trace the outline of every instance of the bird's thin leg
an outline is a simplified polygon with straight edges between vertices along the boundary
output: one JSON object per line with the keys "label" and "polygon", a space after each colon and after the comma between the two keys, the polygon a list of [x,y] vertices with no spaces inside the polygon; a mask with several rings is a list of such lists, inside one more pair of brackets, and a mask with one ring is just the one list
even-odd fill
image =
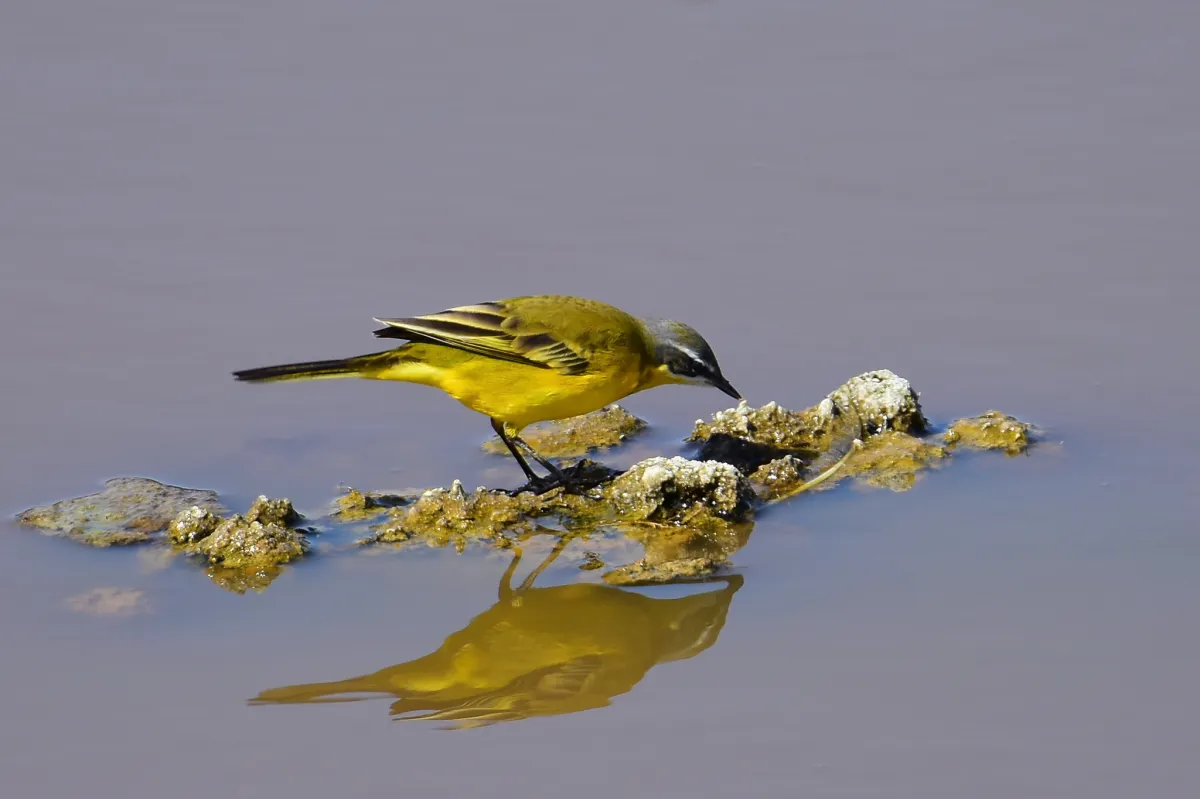
{"label": "bird's thin leg", "polygon": [[535,474],[505,431],[503,423],[493,418],[494,419],[490,419],[492,428],[495,431],[522,469],[530,483],[537,483],[542,480]]}
{"label": "bird's thin leg", "polygon": [[561,469],[556,465],[540,455],[533,447],[515,434],[512,438],[514,443],[523,447],[528,455],[545,468],[554,479],[561,482],[565,480],[565,476]]}

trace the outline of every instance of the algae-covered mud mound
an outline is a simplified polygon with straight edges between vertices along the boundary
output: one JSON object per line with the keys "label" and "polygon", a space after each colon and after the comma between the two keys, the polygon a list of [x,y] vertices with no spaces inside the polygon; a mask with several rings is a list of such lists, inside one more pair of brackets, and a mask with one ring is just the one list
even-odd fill
{"label": "algae-covered mud mound", "polygon": [[1022,454],[1030,447],[1033,434],[1031,425],[999,412],[993,410],[976,417],[958,420],[951,424],[943,436],[947,448],[962,447],[975,449],[1000,450],[1011,456]]}
{"label": "algae-covered mud mound", "polygon": [[22,524],[37,528],[45,534],[64,536],[89,545],[101,547],[146,543],[160,538],[177,515],[193,507],[216,513],[224,512],[216,492],[182,488],[143,478],[125,477],[108,480],[102,492],[25,510],[16,519]]}
{"label": "algae-covered mud mound", "polygon": [[235,592],[265,588],[279,573],[281,566],[308,553],[311,546],[305,532],[295,528],[302,519],[288,499],[270,499],[261,495],[246,513],[223,518],[205,509],[194,507],[180,514],[168,527],[169,540],[176,550],[196,557],[206,563],[209,576],[219,585]]}
{"label": "algae-covered mud mound", "polygon": [[[924,472],[947,464],[960,449],[997,450],[1013,455],[1026,452],[1035,439],[1031,425],[995,411],[953,422],[937,437],[909,381],[882,369],[857,376],[808,409],[792,410],[773,402],[758,408],[742,403],[697,423],[687,440],[694,457],[653,457],[620,474],[586,459],[567,467],[570,483],[539,494],[482,488],[468,491],[461,484],[415,492],[364,492],[350,489],[326,514],[303,518],[286,499],[259,498],[244,514],[227,514],[216,493],[176,487],[141,478],[115,478],[99,493],[26,511],[18,516],[20,523],[95,546],[146,544],[186,556],[204,567],[215,583],[233,591],[264,590],[288,562],[311,555],[314,535],[331,542],[321,550],[328,556],[367,548],[403,550],[417,546],[510,549],[533,536],[550,535],[559,538],[565,561],[599,574],[607,584],[626,585],[704,579],[728,566],[732,555],[747,542],[757,510],[811,490],[823,490],[845,481],[899,491],[910,490]],[[586,416],[538,426],[526,438],[550,457],[571,457],[615,446],[646,427],[646,423],[614,405]]]}

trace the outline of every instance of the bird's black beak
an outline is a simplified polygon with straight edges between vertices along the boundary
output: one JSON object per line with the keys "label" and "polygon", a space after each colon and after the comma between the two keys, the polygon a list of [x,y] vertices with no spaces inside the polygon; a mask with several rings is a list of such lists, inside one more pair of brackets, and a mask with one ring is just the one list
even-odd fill
{"label": "bird's black beak", "polygon": [[724,393],[740,402],[743,398],[737,390],[722,376],[719,375],[712,378],[710,382],[712,386],[716,387]]}

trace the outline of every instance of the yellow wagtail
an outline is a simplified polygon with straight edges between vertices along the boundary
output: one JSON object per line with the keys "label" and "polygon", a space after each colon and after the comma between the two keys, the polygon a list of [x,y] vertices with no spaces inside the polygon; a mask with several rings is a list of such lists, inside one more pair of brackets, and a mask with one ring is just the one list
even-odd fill
{"label": "yellow wagtail", "polygon": [[701,335],[684,323],[668,320],[641,320],[602,302],[569,296],[528,296],[455,308],[415,318],[375,319],[386,327],[374,332],[377,337],[403,339],[409,343],[388,351],[343,359],[279,365],[234,372],[238,380],[254,382],[350,377],[411,382],[438,387],[471,409],[488,416],[494,429],[534,486],[543,484],[517,449],[519,443],[561,483],[563,473],[519,438],[520,430],[531,423],[565,418],[591,412],[638,391],[666,384],[710,385],[739,400],[741,396],[723,376],[711,348]]}

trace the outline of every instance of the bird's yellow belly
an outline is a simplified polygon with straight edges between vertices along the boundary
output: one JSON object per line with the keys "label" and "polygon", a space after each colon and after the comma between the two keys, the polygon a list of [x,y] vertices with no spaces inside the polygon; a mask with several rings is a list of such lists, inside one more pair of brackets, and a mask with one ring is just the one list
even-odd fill
{"label": "bird's yellow belly", "polygon": [[439,387],[469,408],[511,425],[518,429],[536,422],[572,417],[594,411],[620,399],[637,390],[637,381],[600,375],[564,375],[554,371],[515,364],[498,364],[494,361],[480,370],[484,374],[472,374],[475,370],[459,369],[445,375]]}
{"label": "bird's yellow belly", "polygon": [[519,429],[535,422],[573,417],[599,409],[641,389],[643,381],[640,364],[616,365],[580,375],[566,375],[557,371],[504,361],[435,345],[410,344],[395,351],[394,360],[366,376],[378,379],[421,383],[441,389],[471,409]]}

